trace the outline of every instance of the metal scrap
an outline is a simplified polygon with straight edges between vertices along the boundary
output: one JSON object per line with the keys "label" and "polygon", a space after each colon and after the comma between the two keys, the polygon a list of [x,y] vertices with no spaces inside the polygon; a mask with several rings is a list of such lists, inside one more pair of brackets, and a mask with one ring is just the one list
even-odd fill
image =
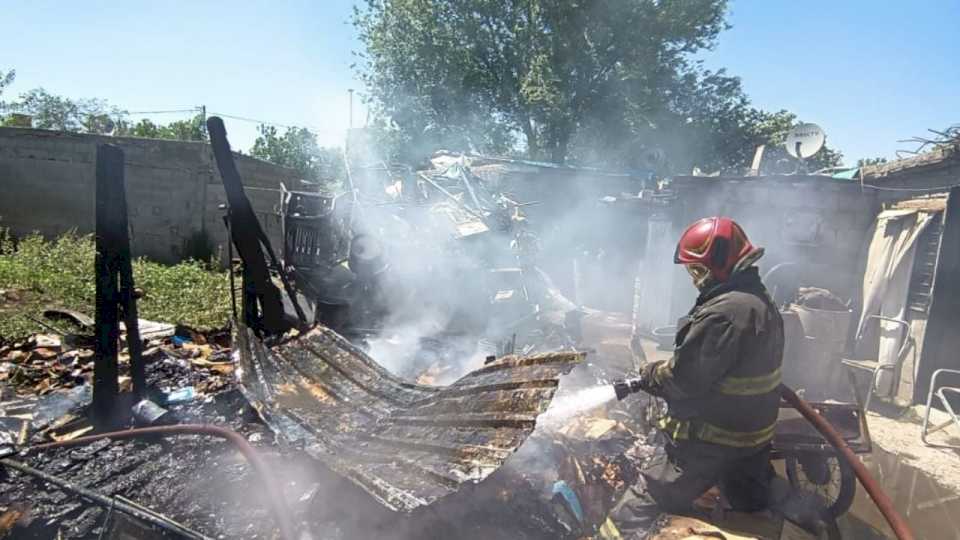
{"label": "metal scrap", "polygon": [[395,377],[335,332],[321,327],[270,348],[243,326],[237,333],[238,373],[242,392],[268,425],[287,441],[302,444],[306,452],[367,491],[382,504],[394,510],[411,511],[457,491],[464,482],[480,482],[497,469],[520,446],[535,427],[537,416],[546,410],[558,386],[558,379],[583,359],[583,352],[544,353],[528,357],[507,356],[472,372],[447,387],[423,386]]}

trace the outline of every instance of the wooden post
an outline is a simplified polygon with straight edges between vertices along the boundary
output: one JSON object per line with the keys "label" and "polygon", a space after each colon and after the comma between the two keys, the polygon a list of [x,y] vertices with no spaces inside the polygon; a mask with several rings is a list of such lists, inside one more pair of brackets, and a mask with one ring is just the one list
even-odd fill
{"label": "wooden post", "polygon": [[95,355],[92,409],[94,423],[100,425],[110,425],[116,414],[116,406],[118,391],[118,365],[119,315],[118,308],[119,290],[118,281],[119,259],[116,247],[118,243],[119,217],[117,210],[118,186],[123,186],[123,152],[112,145],[98,145],[96,156],[96,248],[95,265],[96,281],[95,304]]}
{"label": "wooden post", "polygon": [[111,145],[98,145],[96,167],[96,249],[95,270],[96,274],[95,355],[93,401],[94,423],[105,426],[113,423],[122,416],[117,407],[118,385],[119,320],[122,313],[126,330],[135,399],[143,398],[146,390],[145,371],[142,356],[130,250],[124,179],[124,154],[118,147]]}
{"label": "wooden post", "polygon": [[119,299],[126,329],[127,343],[134,397],[136,402],[146,397],[146,383],[145,368],[142,356],[142,343],[139,331],[138,318],[129,236],[128,218],[123,171],[121,167],[117,203],[118,221],[123,226],[117,231],[119,242],[118,247],[120,295]]}

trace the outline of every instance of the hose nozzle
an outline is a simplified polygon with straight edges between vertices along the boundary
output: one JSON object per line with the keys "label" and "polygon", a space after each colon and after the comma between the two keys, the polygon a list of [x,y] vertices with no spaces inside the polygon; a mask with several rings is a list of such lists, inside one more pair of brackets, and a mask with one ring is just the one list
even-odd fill
{"label": "hose nozzle", "polygon": [[630,394],[641,391],[642,378],[637,377],[633,378],[616,381],[613,384],[616,396],[618,400],[622,400]]}

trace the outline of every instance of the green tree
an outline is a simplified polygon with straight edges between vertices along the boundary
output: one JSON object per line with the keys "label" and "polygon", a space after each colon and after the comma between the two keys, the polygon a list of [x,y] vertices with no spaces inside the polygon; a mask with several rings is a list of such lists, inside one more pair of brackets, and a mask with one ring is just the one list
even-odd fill
{"label": "green tree", "polygon": [[123,111],[108,104],[104,99],[83,99],[77,100],[49,93],[44,88],[35,88],[21,95],[18,101],[8,104],[6,108],[11,112],[30,116],[32,120],[32,128],[103,134],[111,133]]}
{"label": "green tree", "polygon": [[[10,108],[7,104],[0,99],[0,127],[29,127],[24,116],[17,114],[5,114]],[[15,70],[10,70],[6,72],[0,71],[0,98],[1,98],[5,89],[14,82],[16,74]]]}
{"label": "green tree", "polygon": [[315,134],[304,127],[289,127],[282,135],[275,126],[259,125],[258,130],[259,134],[251,150],[252,156],[296,170],[304,179],[331,187],[343,178],[344,170],[342,155],[339,149],[319,147]]}
{"label": "green tree", "polygon": [[207,139],[202,116],[199,114],[189,119],[172,122],[159,128],[159,138],[186,141],[204,141]]}
{"label": "green tree", "polygon": [[358,68],[368,88],[374,108],[389,121],[388,127],[404,133],[406,146],[416,148],[418,142],[443,142],[455,149],[499,150],[512,145],[519,132],[529,158],[564,162],[570,154],[572,141],[583,128],[616,112],[630,116],[629,124],[654,116],[663,99],[656,96],[692,71],[689,55],[711,45],[724,26],[725,0],[606,0],[595,2],[548,0],[369,0],[355,12],[354,21],[366,50]]}
{"label": "green tree", "polygon": [[[190,141],[206,141],[203,117],[199,114],[188,119],[176,121],[160,126],[145,118],[133,124],[126,120],[126,112],[101,99],[74,99],[49,93],[44,88],[36,88],[21,95],[17,101],[3,105],[3,110],[11,113],[2,118],[2,124],[64,131]],[[12,71],[6,74],[0,73],[0,92],[12,82],[14,75]]]}
{"label": "green tree", "polygon": [[[0,97],[2,97],[3,92],[5,88],[14,82],[16,74],[16,70],[10,70],[6,72],[0,71]],[[0,107],[4,103],[0,100]]]}
{"label": "green tree", "polygon": [[877,157],[875,158],[862,158],[857,161],[857,167],[861,167],[874,165],[878,165],[882,164],[887,163],[887,159],[883,157]]}
{"label": "green tree", "polygon": [[160,125],[144,118],[134,124],[124,121],[119,123],[114,133],[117,136],[135,137],[189,141],[207,141],[202,115],[198,114],[190,119],[175,121],[165,125]]}
{"label": "green tree", "polygon": [[[749,168],[756,145],[767,144],[767,164],[796,168],[780,145],[797,118],[787,111],[767,112],[752,108],[739,79],[722,70],[708,71],[691,59],[693,54],[712,45],[725,27],[726,0],[600,0],[593,2],[549,0],[368,0],[355,11],[353,22],[365,47],[356,67],[368,88],[368,99],[380,119],[373,129],[395,158],[416,163],[435,149],[507,153],[520,147],[528,158],[608,167],[655,168],[664,174],[688,173],[694,168],[739,174]],[[807,163],[809,169],[838,165],[841,155],[827,147]]]}
{"label": "green tree", "polygon": [[38,88],[21,95],[19,101],[12,104],[11,108],[19,113],[31,115],[34,127],[41,129],[52,129],[64,131],[79,131],[81,127],[81,114],[79,104],[67,98],[50,94],[42,88]]}
{"label": "green tree", "polygon": [[144,118],[134,124],[130,124],[124,120],[118,127],[117,136],[148,138],[161,138],[161,127],[149,120]]}

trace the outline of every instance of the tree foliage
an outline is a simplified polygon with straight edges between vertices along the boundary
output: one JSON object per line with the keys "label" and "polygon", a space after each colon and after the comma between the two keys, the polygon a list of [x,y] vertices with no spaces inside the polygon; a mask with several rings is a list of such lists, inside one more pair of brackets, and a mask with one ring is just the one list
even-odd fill
{"label": "tree foliage", "polygon": [[[6,72],[0,71],[0,97],[2,97],[3,92],[5,88],[14,82],[16,75],[16,70],[10,70]],[[0,101],[0,105],[2,105],[2,101]]]}
{"label": "tree foliage", "polygon": [[106,134],[112,132],[123,111],[108,104],[104,99],[81,99],[77,100],[53,94],[42,88],[35,88],[21,95],[18,100],[4,105],[5,111],[13,114],[28,115],[31,119],[31,126],[40,129]]}
{"label": "tree foliage", "polygon": [[[0,118],[0,125],[119,136],[127,136],[192,141],[206,141],[203,119],[199,114],[188,119],[175,121],[165,125],[159,125],[146,118],[132,124],[127,118],[126,112],[102,99],[75,99],[50,93],[42,88],[35,88],[20,95],[18,99],[9,103],[0,103],[0,109],[6,114]],[[15,71],[0,73],[0,92],[14,80]]]}
{"label": "tree foliage", "polygon": [[118,124],[114,135],[121,136],[190,141],[207,141],[202,115],[198,114],[188,119],[175,121],[165,125],[157,124],[146,118],[132,124],[124,121]]}
{"label": "tree foliage", "polygon": [[[503,153],[521,147],[528,158],[606,166],[648,168],[654,161],[672,172],[748,168],[756,144],[775,143],[796,119],[787,112],[767,113],[751,107],[738,79],[722,71],[705,71],[692,55],[711,46],[725,27],[726,0],[497,0],[368,0],[355,11],[353,22],[365,47],[356,66],[369,91],[368,98],[383,122],[379,127],[399,158],[413,162],[441,146],[452,150]],[[827,163],[839,156],[825,155]]]}
{"label": "tree foliage", "polygon": [[617,110],[638,120],[660,99],[656,94],[692,70],[687,56],[709,45],[724,27],[725,0],[610,0],[594,2],[547,0],[465,0],[367,0],[365,7],[356,11],[354,20],[366,49],[361,70],[376,105],[397,127],[416,136],[434,132],[441,138],[483,149],[505,145],[511,132],[522,133],[529,157],[563,162],[569,153],[571,140],[581,127]]}
{"label": "tree foliage", "polygon": [[883,157],[877,157],[873,158],[862,158],[857,161],[857,167],[862,167],[867,166],[878,165],[887,163],[887,158]]}
{"label": "tree foliage", "polygon": [[261,125],[257,128],[259,134],[251,150],[252,156],[296,170],[304,180],[325,185],[329,187],[343,178],[344,170],[342,155],[339,149],[319,147],[315,134],[303,127],[289,127],[282,135],[275,126]]}

